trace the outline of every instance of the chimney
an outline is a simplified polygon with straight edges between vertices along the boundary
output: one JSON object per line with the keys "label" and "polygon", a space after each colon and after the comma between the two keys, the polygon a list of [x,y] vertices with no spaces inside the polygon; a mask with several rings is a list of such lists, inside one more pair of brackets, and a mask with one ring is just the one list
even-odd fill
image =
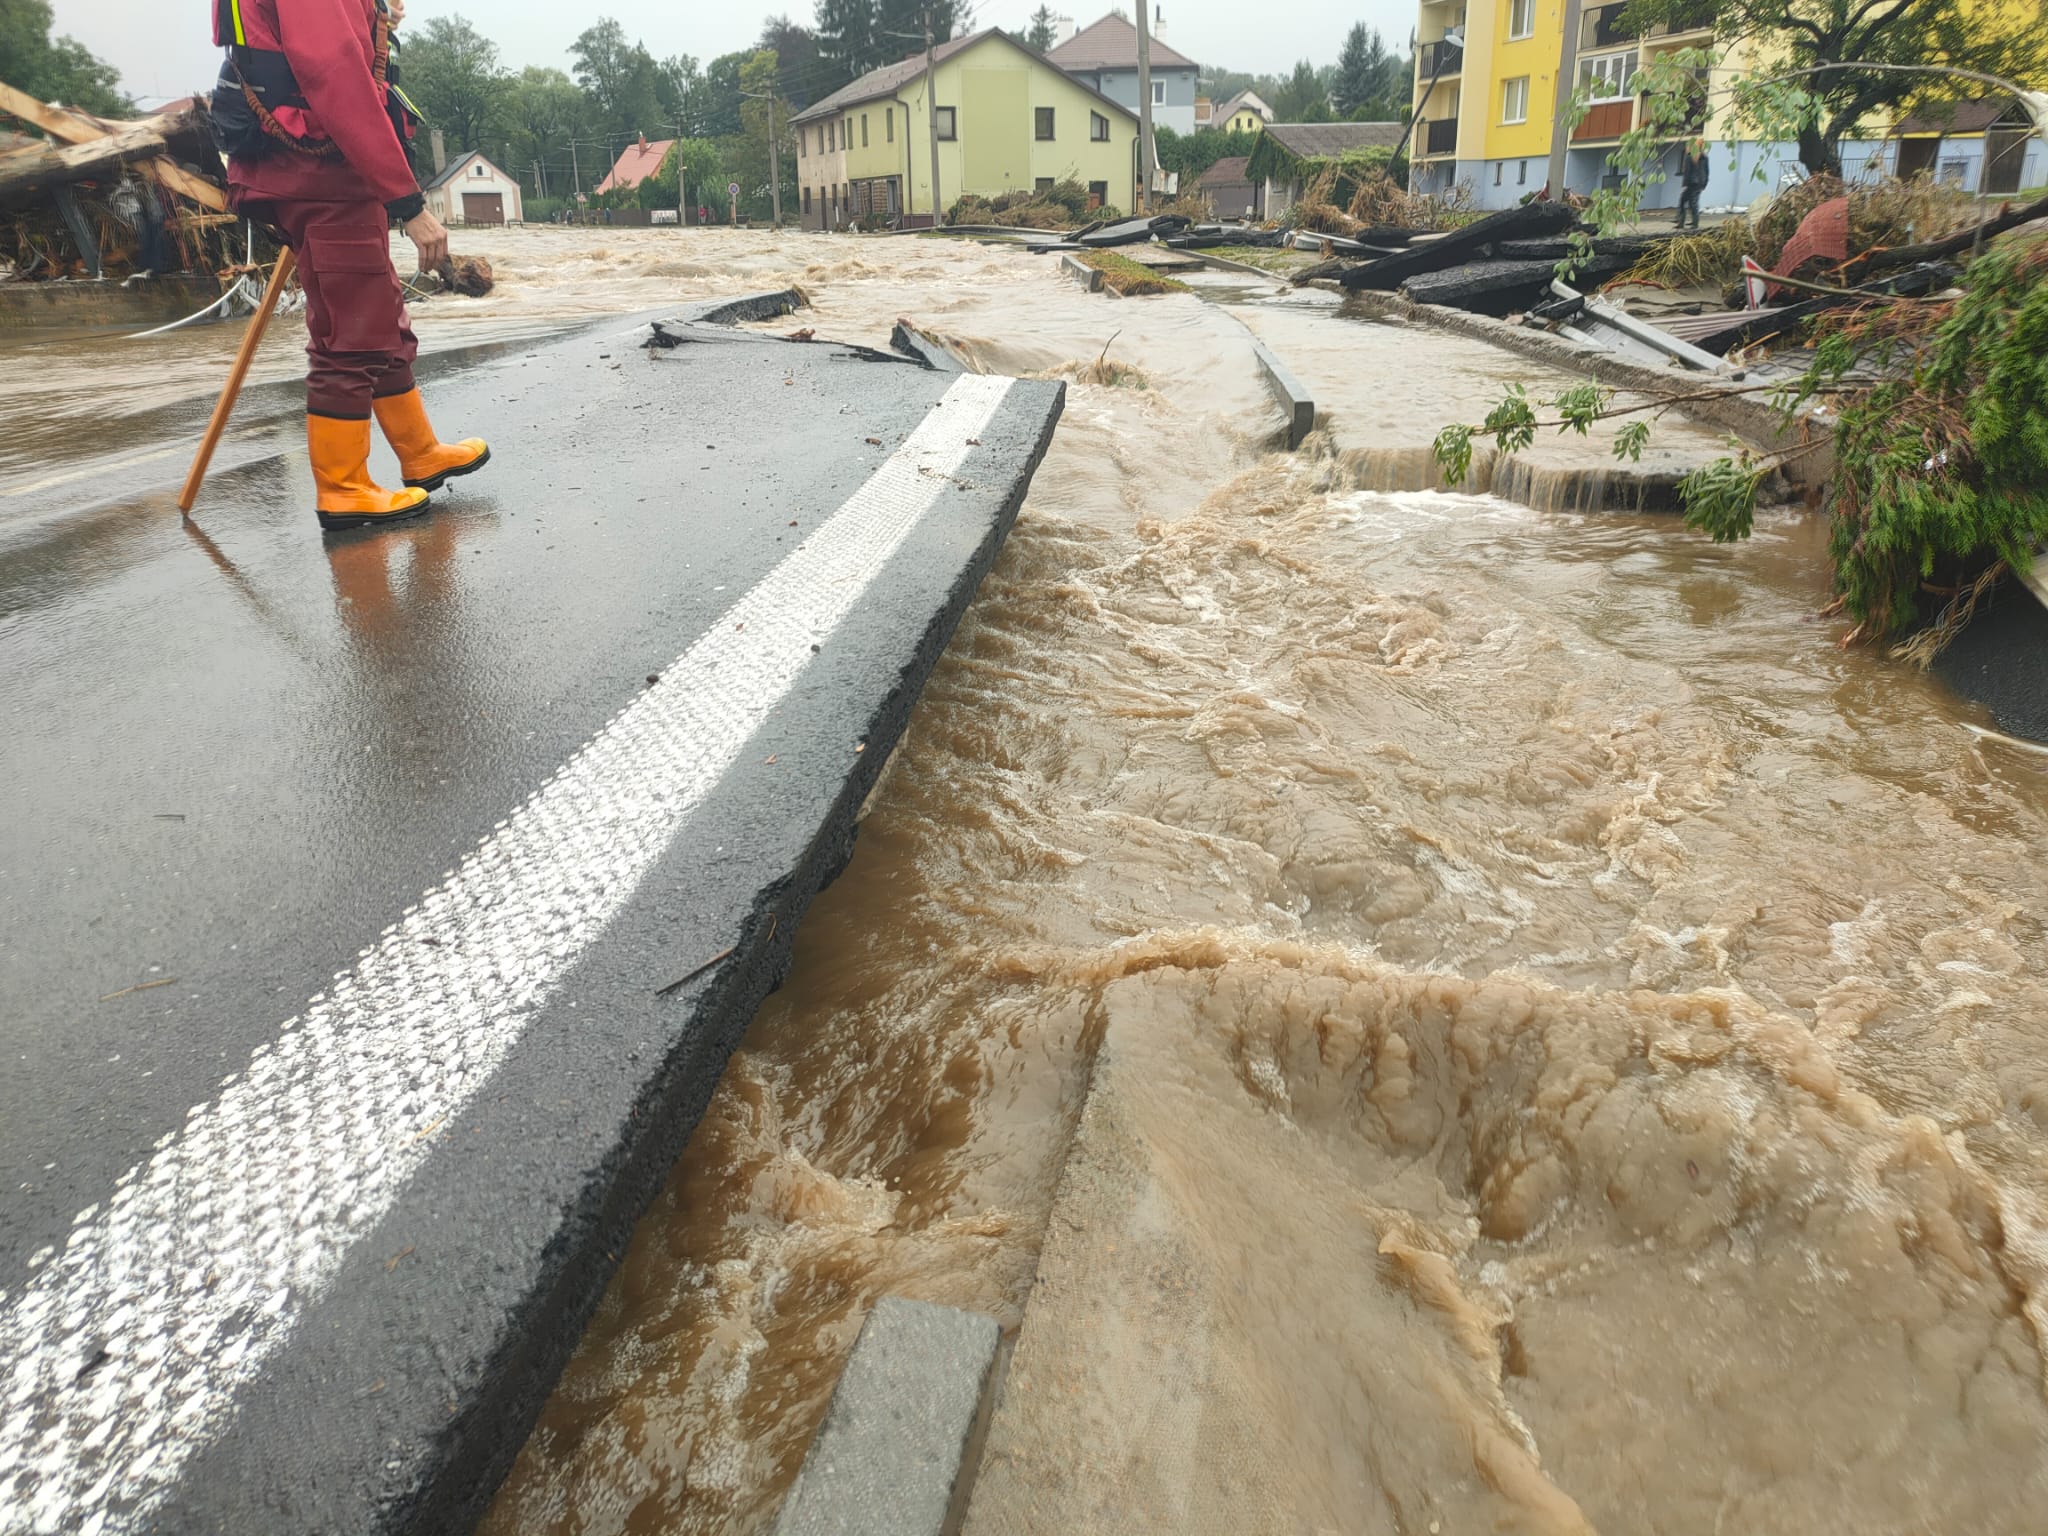
{"label": "chimney", "polygon": [[1163,7],[1155,3],[1155,15],[1151,31],[1154,39],[1163,41],[1166,35],[1166,25],[1163,19]]}
{"label": "chimney", "polygon": [[437,128],[430,131],[431,153],[436,175],[443,173],[446,168],[446,152],[443,131]]}
{"label": "chimney", "polygon": [[638,136],[638,147],[644,154],[648,148],[648,141],[643,130]]}

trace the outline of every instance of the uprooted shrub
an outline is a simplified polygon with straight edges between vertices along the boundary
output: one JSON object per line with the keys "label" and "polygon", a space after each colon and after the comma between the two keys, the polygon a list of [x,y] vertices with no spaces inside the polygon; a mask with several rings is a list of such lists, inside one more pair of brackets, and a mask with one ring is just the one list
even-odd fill
{"label": "uprooted shrub", "polygon": [[1754,257],[1767,268],[1776,268],[1784,248],[1808,214],[1823,203],[1846,195],[1849,200],[1847,250],[1853,255],[1870,249],[1933,241],[1965,227],[1980,215],[1975,200],[1961,189],[1925,176],[1849,184],[1829,175],[1816,175],[1775,195],[1754,225]]}

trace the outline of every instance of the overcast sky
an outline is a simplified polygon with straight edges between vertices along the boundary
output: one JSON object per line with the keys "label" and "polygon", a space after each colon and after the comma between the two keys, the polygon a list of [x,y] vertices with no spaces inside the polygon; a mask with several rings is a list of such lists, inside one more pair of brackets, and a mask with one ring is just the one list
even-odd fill
{"label": "overcast sky", "polygon": [[[812,0],[774,4],[681,5],[665,0],[590,0],[579,6],[528,0],[409,0],[409,22],[447,14],[465,14],[499,44],[504,64],[569,66],[565,48],[591,19],[613,14],[658,57],[687,53],[704,60],[741,48],[758,36],[762,17],[783,13],[808,21]],[[1333,63],[1349,26],[1361,20],[1378,29],[1393,47],[1405,46],[1416,16],[1414,0],[1289,0],[1277,5],[1248,4],[1241,0],[1156,0],[1164,8],[1166,41],[1204,64],[1259,73],[1287,70],[1300,58]],[[209,8],[199,0],[54,0],[57,33],[72,35],[121,69],[128,92],[142,98],[181,96],[210,84],[219,62],[210,42]],[[979,0],[978,23],[1021,32],[1039,0]],[[1097,0],[1087,7],[1065,6],[1084,25],[1108,11],[1110,0]]]}

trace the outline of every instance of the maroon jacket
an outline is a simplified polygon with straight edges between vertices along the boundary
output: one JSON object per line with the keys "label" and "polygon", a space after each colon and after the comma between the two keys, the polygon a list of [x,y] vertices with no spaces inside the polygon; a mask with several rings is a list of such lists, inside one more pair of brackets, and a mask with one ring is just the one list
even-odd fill
{"label": "maroon jacket", "polygon": [[[418,211],[419,186],[386,110],[383,88],[374,75],[377,13],[376,0],[231,0],[215,7],[215,41],[283,52],[288,60],[307,108],[279,107],[278,124],[302,137],[331,139],[340,153],[315,157],[279,148],[251,162],[233,158],[228,165],[232,201],[379,202],[403,218]],[[231,35],[238,22],[242,35]]]}

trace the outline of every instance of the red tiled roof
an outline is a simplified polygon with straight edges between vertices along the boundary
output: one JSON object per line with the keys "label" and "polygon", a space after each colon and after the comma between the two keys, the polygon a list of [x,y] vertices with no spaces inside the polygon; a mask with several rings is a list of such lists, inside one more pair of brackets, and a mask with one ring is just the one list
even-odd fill
{"label": "red tiled roof", "polygon": [[599,193],[637,186],[659,170],[674,140],[660,140],[628,146],[615,165],[595,190]]}

